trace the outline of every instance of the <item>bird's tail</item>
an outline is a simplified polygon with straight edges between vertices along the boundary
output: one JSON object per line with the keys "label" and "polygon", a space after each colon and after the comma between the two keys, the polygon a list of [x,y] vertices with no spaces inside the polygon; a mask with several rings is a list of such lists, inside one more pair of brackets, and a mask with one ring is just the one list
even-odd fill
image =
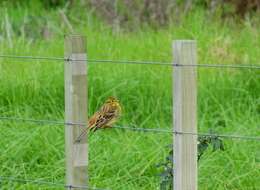
{"label": "bird's tail", "polygon": [[88,127],[82,131],[80,135],[76,138],[75,143],[80,143],[83,138],[87,136],[86,135],[90,132],[88,131],[95,131],[96,129],[96,125],[94,124],[90,125],[88,125]]}
{"label": "bird's tail", "polygon": [[89,130],[89,128],[85,128],[87,129],[84,129],[80,135],[76,138],[75,143],[80,143],[83,138],[88,134]]}

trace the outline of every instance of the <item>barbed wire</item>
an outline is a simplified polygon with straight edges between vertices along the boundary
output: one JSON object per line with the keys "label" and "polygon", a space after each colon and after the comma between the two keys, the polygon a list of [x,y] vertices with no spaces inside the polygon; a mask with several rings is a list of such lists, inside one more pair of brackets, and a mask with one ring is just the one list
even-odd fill
{"label": "barbed wire", "polygon": [[[155,128],[140,128],[135,126],[129,127],[131,126],[112,126],[111,128],[127,130],[145,132],[164,133],[170,133],[178,135],[178,134],[182,134],[198,136],[202,136],[206,137],[206,136],[210,137],[215,136],[213,137],[218,137],[234,139],[249,140],[253,140],[260,141],[260,136],[246,136],[240,135],[226,134],[228,135],[223,134],[205,133],[201,133],[185,132],[169,130],[165,129]],[[15,117],[6,117],[0,116],[0,120],[5,120],[19,122],[28,122],[40,124],[60,125],[68,125],[80,127],[86,127],[87,125],[83,123],[66,122],[62,121],[54,120],[41,120],[29,118],[27,119]]]}
{"label": "barbed wire", "polygon": [[188,132],[184,132],[174,131],[173,133],[178,135],[179,134],[185,134],[197,136],[212,137],[220,137],[225,138],[238,139],[249,140],[253,140],[260,141],[260,136],[250,136],[234,135],[229,134],[227,135],[221,134],[205,133],[198,133]]}
{"label": "barbed wire", "polygon": [[62,61],[66,60],[65,58],[61,57],[53,57],[37,56],[27,56],[21,55],[23,56],[17,55],[5,55],[1,54],[0,57],[2,58],[17,59],[26,59],[41,60],[56,61]]}
{"label": "barbed wire", "polygon": [[[25,179],[17,178],[10,176],[0,176],[0,182],[3,181],[10,181],[20,183],[25,183],[41,185],[54,186],[65,187],[63,188],[70,189],[81,189],[98,190],[107,190],[109,189],[97,188],[96,188],[88,186],[69,185],[59,182],[46,181],[42,180]],[[1,183],[0,185],[1,187]]]}
{"label": "barbed wire", "polygon": [[183,67],[197,67],[216,68],[223,68],[242,69],[260,69],[260,64],[211,64],[177,64],[172,62],[156,61],[145,61],[125,60],[116,60],[88,59],[76,59],[60,57],[56,57],[28,56],[7,55],[5,55],[1,54],[3,55],[0,55],[1,58],[23,59],[43,60],[50,61],[66,61],[70,62],[77,61],[85,61],[93,63],[110,63],[125,64],[129,64],[148,65],[160,65],[164,66]]}
{"label": "barbed wire", "polygon": [[10,117],[6,117],[0,116],[0,120],[19,121],[17,122],[27,122],[41,124],[59,125],[73,125],[82,126],[86,126],[86,124],[79,124],[66,122],[55,120],[48,120],[36,119],[28,118],[24,119],[26,118]]}

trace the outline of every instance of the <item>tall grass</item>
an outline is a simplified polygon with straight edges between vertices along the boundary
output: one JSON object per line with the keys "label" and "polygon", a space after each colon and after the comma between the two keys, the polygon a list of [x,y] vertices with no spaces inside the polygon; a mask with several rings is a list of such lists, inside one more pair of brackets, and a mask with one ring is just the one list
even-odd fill
{"label": "tall grass", "polygon": [[[188,14],[179,25],[172,24],[169,28],[155,31],[148,28],[131,33],[114,33],[109,26],[105,25],[89,14],[89,22],[72,22],[75,26],[76,30],[88,37],[87,47],[89,59],[112,59],[172,61],[172,51],[171,44],[173,39],[195,39],[198,43],[198,59],[199,63],[259,64],[260,54],[260,31],[254,20],[248,20],[237,25],[231,21],[224,23],[216,19],[208,20],[206,14],[201,10]],[[95,111],[109,95],[114,95],[119,98],[123,106],[123,115],[118,125],[135,125],[146,128],[157,128],[172,129],[172,71],[171,67],[109,64],[98,64],[90,63],[88,69],[89,116]],[[168,134],[142,133],[111,129],[99,131],[89,136],[90,157],[89,167],[90,185],[114,189],[158,189],[160,179],[158,175],[161,171],[155,166],[164,160],[167,154],[167,145],[172,143],[172,136]],[[198,84],[198,116],[200,132],[207,132],[209,128],[213,128],[217,133],[260,136],[260,96],[260,72],[253,70],[214,69],[200,68],[199,73]],[[13,116],[27,118],[55,119],[62,120],[64,116],[64,92],[63,63],[58,61],[18,60],[0,58],[0,115],[5,116]],[[64,168],[64,128],[60,126],[38,125],[34,124],[0,121],[0,175],[29,179],[33,178],[63,182],[65,173]],[[232,140],[224,140],[226,150],[222,152],[206,152],[199,164],[199,189],[233,190],[242,189],[259,189],[260,165],[260,142],[252,141]],[[8,54],[54,56],[63,57],[63,40],[62,35],[66,30],[57,31],[53,38],[47,42],[40,38],[12,35],[13,43],[12,49],[4,35],[1,40],[0,53]],[[9,182],[0,182],[1,189],[60,189],[51,187]],[[17,15],[23,16],[29,13],[34,15],[46,13],[29,9],[24,10],[18,9],[7,9],[11,23],[21,24]],[[52,27],[61,28],[54,10],[48,14],[54,19],[49,21]]]}

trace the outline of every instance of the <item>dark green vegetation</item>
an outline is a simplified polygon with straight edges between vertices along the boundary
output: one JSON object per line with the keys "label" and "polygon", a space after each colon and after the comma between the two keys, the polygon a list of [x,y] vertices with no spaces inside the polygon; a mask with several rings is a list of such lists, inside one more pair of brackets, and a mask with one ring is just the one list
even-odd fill
{"label": "dark green vegetation", "polygon": [[[172,61],[172,55],[171,43],[173,39],[196,39],[198,43],[198,63],[259,64],[260,60],[260,40],[259,15],[237,23],[230,19],[223,22],[217,16],[208,20],[205,11],[198,9],[185,16],[178,25],[172,24],[167,28],[155,30],[147,28],[133,32],[114,31],[110,26],[104,24],[94,16],[93,12],[80,12],[80,6],[65,11],[75,31],[87,35],[88,58],[113,59]],[[89,64],[88,76],[89,112],[90,116],[108,96],[115,95],[121,100],[124,110],[120,125],[137,125],[138,127],[172,129],[172,67],[109,64]],[[172,142],[172,136],[168,134],[142,133],[112,129],[98,132],[90,137],[90,182],[92,186],[114,189],[155,189],[159,187],[160,178],[160,170],[155,166],[164,160],[168,153],[166,146]],[[210,127],[221,134],[260,135],[260,72],[255,70],[219,69],[212,69],[200,68],[198,72],[198,99],[199,107],[198,120],[200,132],[207,132]],[[54,119],[63,120],[64,110],[63,62],[48,61],[4,59],[0,58],[0,115],[42,119]],[[19,123],[0,121],[0,175],[31,179],[42,179],[52,181],[64,182],[64,127],[45,125],[40,126],[28,123]],[[69,31],[62,22],[56,9],[43,10],[41,5],[29,5],[25,7],[14,7],[7,5],[0,8],[1,35],[0,40],[0,54],[53,56],[63,57],[63,34]],[[208,189],[228,190],[247,189],[260,189],[260,142],[228,139],[224,141],[226,151],[218,153],[207,150],[199,162],[199,186],[201,190]],[[59,189],[46,186],[40,186],[7,182],[1,182],[1,189]],[[45,26],[50,29],[51,35],[47,37],[41,34]]]}
{"label": "dark green vegetation", "polygon": [[[160,185],[160,190],[171,190],[173,187],[174,170],[174,166],[173,161],[174,163],[173,156],[174,152],[173,149],[173,145],[171,144],[168,146],[169,150],[167,157],[166,157],[164,162],[158,164],[157,167],[161,168],[161,170],[162,170],[160,174],[161,178]],[[223,140],[219,137],[215,135],[212,135],[208,136],[199,136],[197,140],[198,140],[198,146],[197,144],[198,152],[197,162],[198,161],[202,158],[202,156],[210,147],[213,152],[216,151],[220,150],[224,151],[225,150]],[[210,128],[210,133],[214,134],[214,132]]]}

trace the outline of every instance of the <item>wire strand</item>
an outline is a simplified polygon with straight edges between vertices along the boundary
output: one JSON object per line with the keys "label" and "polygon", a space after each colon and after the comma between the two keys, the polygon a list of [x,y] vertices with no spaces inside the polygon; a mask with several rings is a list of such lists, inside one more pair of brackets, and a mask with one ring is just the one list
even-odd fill
{"label": "wire strand", "polygon": [[249,136],[233,135],[229,135],[231,134],[227,135],[221,134],[205,133],[200,133],[184,132],[174,131],[173,133],[177,135],[180,134],[182,135],[183,134],[198,136],[211,137],[220,137],[225,138],[238,139],[249,140],[253,140],[260,141],[260,135],[259,137],[257,136]]}
{"label": "wire strand", "polygon": [[107,190],[109,189],[97,188],[87,186],[69,185],[62,183],[58,182],[54,182],[41,180],[29,179],[25,179],[17,178],[10,176],[0,176],[0,181],[10,181],[20,183],[26,183],[42,185],[55,186],[57,186],[72,189],[82,189],[99,190]]}
{"label": "wire strand", "polygon": [[66,61],[70,62],[77,61],[86,61],[92,63],[108,63],[125,64],[129,64],[148,65],[161,65],[165,66],[182,67],[196,67],[215,68],[220,68],[245,69],[256,69],[256,70],[260,69],[260,65],[256,64],[207,64],[178,64],[170,62],[158,61],[145,61],[125,60],[112,60],[92,59],[74,59],[70,58],[56,57],[28,56],[7,55],[5,55],[1,54],[0,57],[4,58],[23,59],[43,60],[54,61]]}
{"label": "wire strand", "polygon": [[53,57],[37,56],[27,56],[21,55],[23,56],[13,55],[2,55],[4,54],[0,55],[0,57],[4,58],[15,59],[29,59],[38,60],[42,60],[57,61],[65,61],[66,59],[62,57]]}
{"label": "wire strand", "polygon": [[[133,126],[132,127],[126,126],[113,126],[112,128],[128,130],[135,131],[145,132],[164,133],[172,133],[177,135],[180,134],[192,135],[199,136],[214,136],[218,137],[236,139],[249,140],[253,140],[260,141],[260,136],[249,136],[237,135],[229,134],[227,135],[223,134],[203,133],[183,132],[179,131],[175,131],[157,128],[141,128]],[[54,120],[44,120],[30,119],[32,118],[27,119],[14,117],[4,117],[0,116],[0,120],[5,120],[19,122],[30,122],[40,124],[62,125],[74,126],[81,127],[86,127],[87,125],[83,123],[66,122],[62,121]]]}

